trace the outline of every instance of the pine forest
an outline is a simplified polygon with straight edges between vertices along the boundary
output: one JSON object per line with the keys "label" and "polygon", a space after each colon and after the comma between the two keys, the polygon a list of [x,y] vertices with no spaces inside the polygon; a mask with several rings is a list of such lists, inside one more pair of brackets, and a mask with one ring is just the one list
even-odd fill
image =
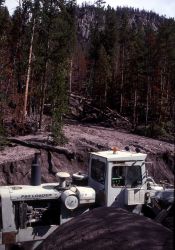
{"label": "pine forest", "polygon": [[65,138],[62,130],[65,118],[70,112],[70,98],[71,94],[90,100],[91,106],[101,111],[101,117],[94,117],[94,123],[106,118],[102,116],[109,110],[114,112],[130,122],[132,132],[149,137],[161,137],[172,142],[174,136],[175,102],[175,19],[138,9],[118,7],[114,9],[109,6],[104,8],[103,1],[97,1],[92,5],[86,3],[78,7],[75,0],[21,0],[11,16],[7,10],[4,0],[0,0],[0,139],[0,145],[7,135],[23,134],[29,124],[40,130],[44,125],[44,117],[45,113],[49,114],[51,121],[49,128],[56,143],[63,143]]}

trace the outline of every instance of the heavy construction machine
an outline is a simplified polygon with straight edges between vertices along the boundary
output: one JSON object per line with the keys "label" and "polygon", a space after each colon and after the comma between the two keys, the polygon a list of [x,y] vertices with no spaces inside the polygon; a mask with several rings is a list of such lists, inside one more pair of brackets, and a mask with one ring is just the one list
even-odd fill
{"label": "heavy construction machine", "polygon": [[[41,184],[41,170],[40,166],[39,155],[35,153],[35,158],[33,161],[31,171],[31,185],[0,186],[0,250],[9,249],[15,245],[27,246],[34,250],[45,239],[59,226],[72,218],[98,206],[114,206],[126,209],[135,213],[148,216],[161,222],[172,208],[174,199],[174,188],[169,188],[165,189],[163,186],[156,184],[152,178],[148,176],[145,165],[147,155],[139,152],[131,152],[128,147],[124,150],[117,150],[117,147],[110,151],[106,151],[90,153],[89,166],[89,174],[76,173],[71,176],[67,173],[59,171],[56,175],[58,179],[58,183],[49,183]],[[166,205],[161,209],[158,203],[159,200],[165,200]]]}

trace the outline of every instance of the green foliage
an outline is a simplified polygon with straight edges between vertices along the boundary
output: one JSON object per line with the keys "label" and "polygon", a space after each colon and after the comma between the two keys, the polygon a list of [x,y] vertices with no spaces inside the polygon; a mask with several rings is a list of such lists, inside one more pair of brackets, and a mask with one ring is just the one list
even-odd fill
{"label": "green foliage", "polygon": [[107,100],[108,89],[108,85],[111,79],[111,72],[108,55],[107,54],[104,47],[102,46],[101,46],[98,53],[98,57],[95,64],[94,80],[93,85],[93,94],[95,99],[97,103],[97,106],[102,108],[106,106]]}
{"label": "green foliage", "polygon": [[174,126],[172,122],[168,122],[167,124],[159,124],[153,123],[151,124],[146,126],[140,125],[135,128],[134,133],[138,134],[142,136],[146,136],[148,137],[161,139],[166,140],[172,141],[173,143],[174,137],[173,133],[174,127]]}
{"label": "green foliage", "polygon": [[2,121],[0,124],[0,136],[3,137],[5,132],[3,126]]}
{"label": "green foliage", "polygon": [[167,132],[167,133],[175,136],[175,125],[173,120],[172,120],[170,121],[169,121],[164,124],[164,128]]}
{"label": "green foliage", "polygon": [[100,0],[96,0],[95,3],[94,3],[97,8],[104,8],[104,3],[105,5],[106,1]]}
{"label": "green foliage", "polygon": [[0,0],[0,6],[2,6],[4,4],[5,0]]}
{"label": "green foliage", "polygon": [[0,115],[0,149],[1,151],[4,147],[5,146],[7,145],[7,141],[4,128],[1,117]]}
{"label": "green foliage", "polygon": [[67,103],[68,105],[67,94],[66,79],[67,73],[65,69],[66,69],[66,65],[62,63],[61,63],[55,66],[55,68],[52,89],[51,95],[52,99],[52,105],[53,109],[52,114],[52,131],[54,142],[57,144],[63,144],[67,142],[65,136],[63,132],[63,125],[64,123],[63,116],[67,111]]}
{"label": "green foliage", "polygon": [[118,40],[118,34],[117,19],[116,15],[115,10],[111,8],[108,6],[105,17],[106,17],[105,24],[103,39],[103,43],[107,53],[111,58],[111,61],[116,56]]}
{"label": "green foliage", "polygon": [[[99,106],[99,99],[103,98],[103,104],[101,107],[105,105],[122,112],[122,114],[130,118],[133,123],[133,127],[137,126],[136,130],[143,135],[152,136],[167,136],[167,129],[161,124],[166,124],[171,118],[173,110],[174,96],[175,88],[174,90],[175,73],[174,69],[175,65],[175,50],[173,45],[175,40],[175,23],[173,19],[160,18],[155,13],[149,13],[149,17],[144,11],[140,13],[136,10],[125,8],[118,8],[116,11],[109,7],[103,11],[103,29],[98,24],[98,16],[96,17],[97,23],[91,30],[90,57],[92,64],[89,77],[90,92],[93,97],[99,96],[95,100],[94,105]],[[104,94],[107,88],[107,99]],[[145,23],[145,17],[147,17],[148,24]],[[103,49],[99,54],[102,47]],[[153,17],[155,18],[153,23]]]}
{"label": "green foliage", "polygon": [[69,61],[72,56],[75,40],[75,0],[64,1],[60,0],[54,1],[38,0],[32,1],[24,0],[21,9],[18,7],[13,16],[12,20],[13,22],[12,27],[13,32],[16,29],[16,33],[12,32],[12,46],[15,52],[14,56],[16,59],[14,65],[16,79],[20,86],[19,93],[23,93],[26,73],[28,68],[28,62],[32,29],[35,22],[34,37],[32,47],[32,61],[31,68],[32,68],[29,86],[29,94],[33,98],[35,95],[36,110],[40,112],[40,125],[42,125],[42,118],[44,103],[46,102],[51,104],[52,108],[52,119],[53,117],[52,128],[53,135],[55,143],[63,143],[64,136],[62,131],[63,125],[63,115],[65,112],[67,105],[67,78],[69,69],[68,67]]}
{"label": "green foliage", "polygon": [[[38,25],[38,35],[35,41],[35,52],[37,56],[37,60],[34,67],[35,71],[40,72],[41,77],[40,78],[42,83],[40,95],[41,100],[44,93],[46,96],[47,102],[51,103],[52,109],[52,131],[54,142],[57,144],[63,144],[65,141],[65,137],[63,131],[63,116],[67,110],[67,101],[68,97],[67,91],[67,87],[69,68],[69,62],[72,56],[75,40],[75,16],[74,18],[75,1],[56,1],[54,5],[52,1],[43,1],[43,7],[40,12],[40,17],[42,21]],[[43,92],[43,88],[46,88],[45,93]]]}
{"label": "green foliage", "polygon": [[74,23],[73,9],[74,1],[71,3],[71,0],[66,6],[62,7],[62,13],[56,17],[53,23],[52,30],[50,37],[50,41],[52,44],[50,51],[50,63],[54,73],[51,79],[51,84],[50,97],[52,100],[53,113],[52,118],[53,118],[52,127],[53,138],[55,143],[60,144],[64,144],[66,141],[63,131],[63,126],[64,122],[63,120],[63,116],[67,111],[68,100],[67,89],[68,91],[67,84],[67,78],[69,70],[69,62],[71,55],[73,49],[75,36]]}
{"label": "green foliage", "polygon": [[[22,0],[22,6],[17,8],[12,17],[10,17],[7,8],[3,6],[4,1],[0,0],[0,92],[4,97],[2,102],[3,108],[7,98],[12,98],[19,111],[22,107],[23,98],[29,63],[29,56],[33,27],[35,22],[32,52],[31,69],[28,100],[35,96],[37,113],[43,114],[44,102],[52,105],[52,132],[56,143],[63,143],[64,139],[63,131],[64,115],[67,109],[68,89],[69,74],[72,73],[72,91],[92,97],[94,106],[104,109],[106,106],[115,110],[133,121],[133,125],[139,133],[149,136],[166,136],[172,133],[173,127],[171,123],[175,97],[175,49],[174,45],[175,39],[175,20],[160,17],[154,13],[119,7],[115,10],[109,6],[105,9],[103,0],[95,1],[94,6],[85,4],[83,8],[76,8],[76,0]],[[81,35],[87,30],[86,38]],[[31,103],[27,104],[29,111]],[[86,39],[88,32],[90,39]],[[77,47],[75,55],[75,42]],[[84,86],[80,86],[83,81]],[[85,22],[90,21],[89,25]]]}

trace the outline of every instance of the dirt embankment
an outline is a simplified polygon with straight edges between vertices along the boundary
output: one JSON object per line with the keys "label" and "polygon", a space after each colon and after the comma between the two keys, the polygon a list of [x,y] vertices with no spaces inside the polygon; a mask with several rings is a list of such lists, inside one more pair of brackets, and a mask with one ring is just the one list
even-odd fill
{"label": "dirt embankment", "polygon": [[[56,181],[55,174],[58,171],[65,171],[72,173],[80,170],[87,171],[88,165],[88,153],[94,151],[105,150],[115,146],[123,150],[125,146],[129,146],[132,151],[138,148],[143,152],[148,153],[147,162],[148,162],[147,167],[149,174],[154,177],[156,181],[166,181],[173,184],[174,182],[174,145],[169,143],[122,132],[117,131],[113,129],[96,126],[91,126],[75,124],[73,125],[66,125],[64,128],[65,134],[68,139],[68,143],[63,148],[72,153],[73,157],[71,158],[64,153],[58,153],[45,150],[41,150],[42,181],[45,182]],[[2,151],[0,151],[0,185],[9,184],[26,184],[30,182],[30,168],[34,154],[39,149],[34,149],[22,146],[16,144],[12,144],[11,147],[7,147]],[[21,141],[45,143],[44,142],[48,141],[49,134],[45,132],[39,134],[20,137],[18,137]]]}

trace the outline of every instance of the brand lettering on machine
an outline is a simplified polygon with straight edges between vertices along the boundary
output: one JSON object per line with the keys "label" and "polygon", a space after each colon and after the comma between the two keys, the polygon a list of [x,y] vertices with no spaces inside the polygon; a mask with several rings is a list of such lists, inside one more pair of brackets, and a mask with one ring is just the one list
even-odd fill
{"label": "brand lettering on machine", "polygon": [[50,197],[53,195],[51,194],[35,194],[33,195],[23,195],[20,197],[26,199],[35,198],[41,198]]}

